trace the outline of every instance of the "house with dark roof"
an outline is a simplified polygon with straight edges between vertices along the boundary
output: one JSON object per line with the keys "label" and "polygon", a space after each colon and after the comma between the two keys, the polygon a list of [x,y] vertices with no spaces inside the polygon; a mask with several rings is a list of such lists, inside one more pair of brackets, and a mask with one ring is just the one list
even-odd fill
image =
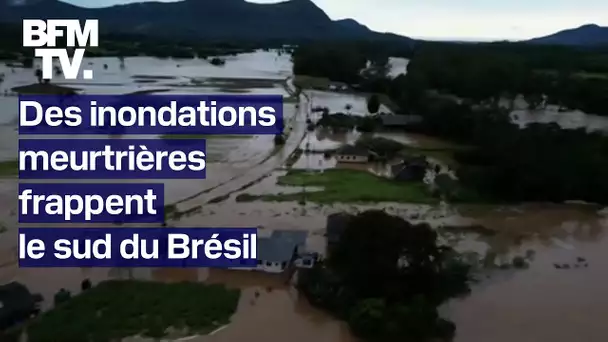
{"label": "house with dark roof", "polygon": [[336,151],[336,159],[338,162],[353,163],[367,163],[370,158],[370,153],[368,149],[364,147],[352,145],[345,145]]}
{"label": "house with dark roof", "polygon": [[414,156],[413,157],[405,158],[399,163],[391,166],[391,174],[393,179],[399,181],[422,181],[424,178],[429,167],[429,164],[425,156]]}
{"label": "house with dark roof", "polygon": [[414,124],[422,122],[422,117],[418,115],[405,115],[389,114],[384,115],[379,115],[382,122],[382,126],[385,128],[402,128]]}
{"label": "house with dark roof", "polygon": [[271,273],[281,273],[287,270],[290,266],[295,265],[299,267],[312,267],[314,263],[314,258],[311,254],[306,252],[306,242],[308,235],[308,231],[292,230],[274,230],[270,236],[257,238],[257,267],[247,269]]}
{"label": "house with dark roof", "polygon": [[29,319],[33,315],[39,314],[40,309],[39,304],[42,300],[41,296],[36,294],[32,294],[25,285],[17,282],[11,282],[11,283],[0,285],[0,330],[6,329],[25,320]]}

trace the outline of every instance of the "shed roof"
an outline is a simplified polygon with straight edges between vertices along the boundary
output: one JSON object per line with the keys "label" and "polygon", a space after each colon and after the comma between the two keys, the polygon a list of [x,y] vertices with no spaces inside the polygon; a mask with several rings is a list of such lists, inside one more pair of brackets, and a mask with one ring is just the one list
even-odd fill
{"label": "shed roof", "polygon": [[261,237],[257,239],[257,243],[258,259],[260,260],[272,262],[286,262],[290,261],[296,248],[301,248],[305,246],[308,233],[307,231],[276,230],[268,237]]}

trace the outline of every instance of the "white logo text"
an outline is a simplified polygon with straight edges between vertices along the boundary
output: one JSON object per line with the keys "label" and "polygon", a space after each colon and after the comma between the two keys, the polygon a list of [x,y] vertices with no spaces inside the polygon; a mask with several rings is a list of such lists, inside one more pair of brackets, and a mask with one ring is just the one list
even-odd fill
{"label": "white logo text", "polygon": [[[81,28],[79,20],[39,20],[23,20],[23,47],[35,47],[35,56],[42,58],[42,79],[51,79],[53,74],[53,62],[54,58],[58,59],[61,70],[66,80],[73,80],[77,79],[80,68],[84,55],[86,46],[98,47],[98,20],[85,20],[85,25]],[[59,37],[65,37],[67,47],[74,48],[74,54],[71,60],[67,49],[55,48]],[[93,74],[92,70],[83,70],[83,79],[93,79]],[[60,30],[57,28],[65,28],[65,30]]]}

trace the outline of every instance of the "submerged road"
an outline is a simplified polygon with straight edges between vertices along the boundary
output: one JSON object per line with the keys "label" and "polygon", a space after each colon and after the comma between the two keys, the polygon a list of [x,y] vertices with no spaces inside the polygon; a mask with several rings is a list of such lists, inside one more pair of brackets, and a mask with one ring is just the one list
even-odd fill
{"label": "submerged road", "polygon": [[291,154],[295,152],[300,145],[306,134],[306,114],[310,109],[309,99],[304,95],[300,97],[299,107],[296,110],[291,126],[291,130],[284,145],[279,147],[270,157],[250,169],[245,173],[213,187],[189,198],[177,202],[177,207],[180,212],[189,211],[208,203],[212,200],[228,196],[247,187],[270,174],[276,169],[285,163]]}

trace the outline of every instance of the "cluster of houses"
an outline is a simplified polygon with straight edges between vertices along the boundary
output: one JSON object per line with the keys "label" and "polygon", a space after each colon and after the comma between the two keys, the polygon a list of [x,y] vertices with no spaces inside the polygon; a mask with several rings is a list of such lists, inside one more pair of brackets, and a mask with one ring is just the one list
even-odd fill
{"label": "cluster of houses", "polygon": [[[422,181],[426,174],[427,170],[431,165],[424,156],[412,156],[401,159],[401,161],[390,166],[390,177],[395,180],[402,181]],[[336,151],[335,157],[338,162],[347,163],[367,163],[374,159],[375,157],[374,153],[363,146],[353,145],[345,145]]]}

